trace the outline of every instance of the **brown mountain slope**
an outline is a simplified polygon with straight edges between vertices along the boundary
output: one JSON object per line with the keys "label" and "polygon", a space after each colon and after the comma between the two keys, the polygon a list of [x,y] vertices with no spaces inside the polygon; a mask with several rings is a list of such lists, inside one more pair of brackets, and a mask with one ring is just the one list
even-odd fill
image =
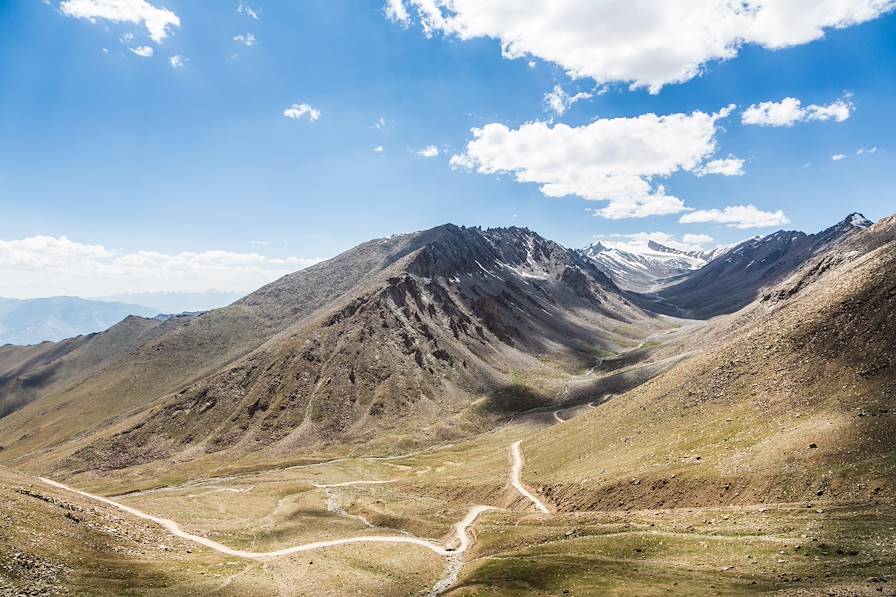
{"label": "brown mountain slope", "polygon": [[0,418],[4,417],[39,397],[78,378],[82,378],[91,373],[106,360],[123,355],[147,341],[150,334],[163,323],[159,320],[130,316],[104,332],[81,336],[56,343],[46,342],[29,346],[3,345],[0,349]]}
{"label": "brown mountain slope", "polygon": [[69,471],[132,465],[160,458],[185,457],[227,450],[228,458],[263,448],[284,457],[301,448],[349,444],[385,449],[433,444],[479,432],[517,412],[553,403],[561,388],[528,383],[531,371],[545,370],[562,378],[564,366],[578,371],[593,363],[595,353],[619,352],[647,334],[646,330],[668,327],[627,302],[612,283],[586,259],[525,229],[478,230],[448,226],[430,232],[426,243],[340,299],[299,322],[231,366],[163,401],[135,425],[76,453],[66,464]]}
{"label": "brown mountain slope", "polygon": [[747,323],[733,338],[568,424],[547,430],[527,446],[529,481],[561,509],[614,509],[797,501],[852,501],[894,496],[896,470],[894,396],[896,380],[896,218],[888,218],[804,267],[742,319]]}
{"label": "brown mountain slope", "polygon": [[703,267],[688,274],[680,281],[661,289],[654,295],[645,295],[653,309],[674,315],[705,319],[719,315],[734,313],[758,298],[763,290],[781,282],[808,262],[871,225],[861,214],[853,213],[837,224],[823,231],[810,235],[796,231],[779,231],[766,236],[745,241]]}
{"label": "brown mountain slope", "polygon": [[[112,359],[86,377],[78,375],[61,377],[58,382],[29,395],[32,404],[0,420],[0,444],[7,447],[0,454],[0,459],[10,463],[27,454],[54,446],[85,432],[110,426],[143,409],[155,400],[212,374],[247,354],[278,333],[355,288],[364,285],[368,279],[443,234],[447,226],[431,230],[367,242],[332,259],[284,277],[227,307],[211,311],[170,329],[144,342],[121,358]],[[28,368],[15,372],[19,376],[34,376],[36,370]],[[6,368],[7,357],[0,353],[0,368]]]}

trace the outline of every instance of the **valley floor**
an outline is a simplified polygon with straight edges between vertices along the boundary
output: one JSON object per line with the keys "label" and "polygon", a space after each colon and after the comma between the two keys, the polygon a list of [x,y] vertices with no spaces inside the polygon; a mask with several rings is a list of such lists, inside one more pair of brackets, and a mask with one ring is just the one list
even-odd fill
{"label": "valley floor", "polygon": [[593,410],[582,407],[534,413],[472,441],[399,457],[342,459],[208,479],[128,493],[125,479],[89,488],[92,492],[120,494],[107,499],[7,471],[3,473],[0,511],[7,522],[0,538],[0,590],[5,594],[261,595],[426,594],[472,595],[725,594],[783,591],[788,594],[879,594],[896,590],[896,509],[884,504],[787,503],[724,507],[558,513],[525,483],[525,440],[551,425]]}

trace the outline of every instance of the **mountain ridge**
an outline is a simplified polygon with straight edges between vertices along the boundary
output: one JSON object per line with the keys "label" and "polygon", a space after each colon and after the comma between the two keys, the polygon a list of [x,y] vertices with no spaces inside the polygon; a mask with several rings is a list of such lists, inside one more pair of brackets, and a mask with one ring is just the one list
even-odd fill
{"label": "mountain ridge", "polygon": [[668,314],[702,319],[735,312],[757,298],[763,290],[783,280],[808,261],[857,232],[867,229],[871,222],[855,211],[836,224],[814,234],[783,230],[742,242],[701,268],[675,282],[658,290],[650,297],[642,297],[642,301],[652,302],[655,310]]}

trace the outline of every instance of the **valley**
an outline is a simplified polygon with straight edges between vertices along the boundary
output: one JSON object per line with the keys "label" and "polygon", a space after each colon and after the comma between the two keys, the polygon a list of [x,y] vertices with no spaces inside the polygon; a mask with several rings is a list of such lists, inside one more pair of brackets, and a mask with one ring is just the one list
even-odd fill
{"label": "valley", "polygon": [[[63,341],[59,351],[5,348],[2,364],[29,393],[0,419],[0,515],[9,522],[0,535],[0,589],[65,594],[303,595],[728,594],[783,591],[788,594],[880,594],[896,587],[893,432],[896,221],[892,217],[873,224],[830,229],[791,249],[770,252],[751,239],[647,295],[616,281],[586,257],[521,228],[483,230],[450,226],[372,241],[324,263],[286,277],[221,310],[145,326],[138,320],[88,339]],[[726,279],[739,282],[724,300],[709,301],[691,289],[722,288]],[[715,285],[693,282],[711,271]],[[746,276],[765,258],[762,274]]]}

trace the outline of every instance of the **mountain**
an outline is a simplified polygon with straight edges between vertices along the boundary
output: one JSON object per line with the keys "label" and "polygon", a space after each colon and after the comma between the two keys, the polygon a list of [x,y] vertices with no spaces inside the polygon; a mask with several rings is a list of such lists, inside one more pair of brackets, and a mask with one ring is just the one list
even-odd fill
{"label": "mountain", "polygon": [[773,289],[766,298],[746,309],[712,348],[626,394],[565,425],[547,430],[527,449],[535,487],[561,509],[577,510],[665,508],[764,503],[829,501],[851,503],[894,498],[896,471],[892,441],[896,428],[891,394],[896,380],[896,219],[891,217],[866,229],[865,221],[845,220],[854,229],[844,241],[814,258]]}
{"label": "mountain", "polygon": [[[592,260],[598,268],[606,274],[621,288],[634,291],[647,292],[705,265],[711,258],[709,253],[697,252],[685,252],[671,248],[651,240],[646,245],[632,244],[617,246],[600,242],[593,243],[581,250],[582,254]],[[713,251],[712,255],[718,256],[714,251],[724,252],[722,247]]]}
{"label": "mountain", "polygon": [[763,289],[780,282],[809,260],[859,231],[867,229],[872,223],[859,213],[853,213],[837,224],[821,232],[811,235],[795,231],[779,231],[764,237],[751,239],[732,248],[722,256],[656,292],[659,302],[654,302],[653,308],[674,315],[702,319],[737,311],[756,299]]}
{"label": "mountain", "polygon": [[245,294],[212,290],[198,293],[174,292],[162,292],[128,293],[99,297],[95,300],[125,302],[146,305],[160,313],[177,314],[187,312],[201,312],[227,306],[241,298]]}
{"label": "mountain", "polygon": [[895,560],[890,539],[896,518],[893,393],[896,383],[896,223],[896,216],[864,229],[854,219],[827,235],[815,235],[818,250],[777,283],[763,286],[753,301],[731,317],[675,322],[641,309],[589,259],[521,228],[481,229],[450,226],[372,241],[321,264],[283,278],[227,307],[194,316],[126,320],[106,332],[54,344],[0,348],[0,376],[32,391],[28,403],[0,419],[0,463],[0,504],[8,532],[0,535],[0,591],[81,593],[270,594],[294,583],[298,569],[308,585],[336,594],[602,594],[702,593],[877,594],[890,588]]}
{"label": "mountain", "polygon": [[[532,407],[552,404],[554,394],[527,381],[532,371],[562,369],[580,371],[594,364],[595,354],[619,353],[652,331],[669,326],[629,302],[610,279],[584,257],[523,228],[479,230],[448,225],[430,230],[371,241],[334,258],[278,280],[226,308],[210,311],[148,340],[109,367],[72,386],[48,394],[0,421],[0,442],[29,430],[28,439],[0,453],[4,459],[56,444],[78,433],[101,429],[100,436],[72,456],[70,466],[108,468],[171,457],[182,451],[215,453],[226,449],[237,455],[261,449],[285,455],[300,446],[323,446],[338,442],[389,444],[399,438],[417,446],[465,433]],[[112,423],[139,411],[138,421],[111,435]],[[64,413],[78,404],[77,423]]]}
{"label": "mountain", "polygon": [[76,337],[55,343],[49,342],[26,346],[5,345],[0,347],[0,419],[10,414],[37,398],[62,387],[95,374],[100,367],[107,367],[153,337],[190,319],[190,315],[147,318],[129,316],[105,331]]}
{"label": "mountain", "polygon": [[68,338],[104,330],[130,315],[152,316],[158,313],[155,309],[134,304],[83,299],[74,297],[53,297],[47,298],[21,300],[0,298],[0,344],[11,344],[26,345],[49,341],[54,342]]}

